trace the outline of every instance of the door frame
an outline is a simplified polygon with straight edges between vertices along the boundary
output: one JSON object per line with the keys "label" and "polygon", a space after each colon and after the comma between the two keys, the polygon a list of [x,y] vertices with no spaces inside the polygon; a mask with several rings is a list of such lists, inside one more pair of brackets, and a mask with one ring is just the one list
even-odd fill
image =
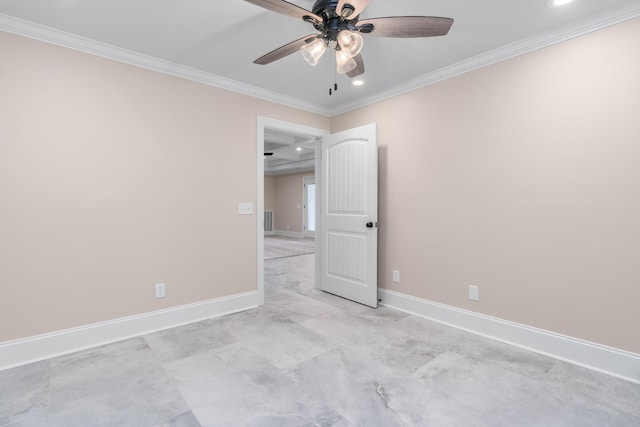
{"label": "door frame", "polygon": [[[309,231],[308,228],[308,185],[311,184],[315,185],[315,176],[304,176],[303,179],[303,198],[302,196],[303,204],[303,213],[302,211],[303,219],[303,229],[302,233],[304,238],[309,237],[315,237],[315,233],[317,221],[314,225],[314,231]],[[318,199],[315,196],[314,199]]]}
{"label": "door frame", "polygon": [[[264,140],[265,128],[270,129],[299,133],[320,139],[331,132],[321,129],[261,116],[257,117],[256,147],[257,183],[256,224],[257,257],[256,261],[257,279],[257,305],[264,305],[264,299],[264,187],[264,153]],[[320,190],[322,163],[322,152],[321,143],[316,143],[315,173],[316,187],[316,230],[320,229],[321,225],[319,217],[321,210]],[[320,287],[320,256],[321,252],[320,239],[315,239],[315,250],[314,261],[315,275],[314,279],[316,288]]]}

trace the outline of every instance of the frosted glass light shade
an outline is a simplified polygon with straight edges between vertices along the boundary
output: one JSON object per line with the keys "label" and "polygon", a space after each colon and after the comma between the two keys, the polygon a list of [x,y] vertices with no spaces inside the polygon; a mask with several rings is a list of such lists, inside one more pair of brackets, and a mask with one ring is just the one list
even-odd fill
{"label": "frosted glass light shade", "polygon": [[338,35],[337,40],[345,54],[351,57],[358,55],[362,49],[363,45],[363,38],[358,32],[354,32],[347,30],[342,30]]}
{"label": "frosted glass light shade", "polygon": [[318,62],[326,50],[327,46],[324,40],[319,38],[314,41],[310,43],[305,45],[300,49],[303,57],[307,63],[313,66],[317,65]]}
{"label": "frosted glass light shade", "polygon": [[337,72],[341,74],[347,73],[353,70],[357,65],[354,59],[346,54],[343,50],[336,50],[336,62]]}

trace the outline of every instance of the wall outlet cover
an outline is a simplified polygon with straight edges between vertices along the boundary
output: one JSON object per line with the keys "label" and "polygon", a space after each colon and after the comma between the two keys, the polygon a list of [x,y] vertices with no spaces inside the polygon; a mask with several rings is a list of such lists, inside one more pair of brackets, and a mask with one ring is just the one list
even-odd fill
{"label": "wall outlet cover", "polygon": [[155,285],[155,294],[156,298],[164,298],[166,295],[166,287],[164,283],[159,283]]}
{"label": "wall outlet cover", "polygon": [[475,301],[479,301],[479,287],[474,285],[470,285],[469,288],[469,299]]}
{"label": "wall outlet cover", "polygon": [[400,283],[400,274],[399,270],[393,270],[392,273],[392,277],[393,283]]}

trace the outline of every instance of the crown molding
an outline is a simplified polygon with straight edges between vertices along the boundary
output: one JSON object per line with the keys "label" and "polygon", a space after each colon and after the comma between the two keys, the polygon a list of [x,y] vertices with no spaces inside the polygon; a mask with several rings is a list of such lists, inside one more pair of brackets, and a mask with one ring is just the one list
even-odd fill
{"label": "crown molding", "polygon": [[6,15],[0,14],[0,30],[128,64],[220,88],[328,117],[332,117],[408,92],[478,69],[584,35],[640,16],[640,4],[635,1],[629,1],[598,16],[591,16],[569,25],[515,42],[412,79],[375,95],[333,107],[328,107],[296,98],[168,61],[139,53]]}
{"label": "crown molding", "polygon": [[272,102],[326,116],[330,116],[331,110],[323,106],[237,81],[182,65],[104,43],[3,14],[0,14],[0,30],[6,32],[94,55],[169,75],[228,90]]}
{"label": "crown molding", "polygon": [[515,42],[437,70],[410,80],[372,96],[339,106],[330,112],[332,117],[408,92],[482,68],[528,53],[584,35],[609,27],[640,16],[640,3],[630,1],[605,13],[583,19],[569,25]]}

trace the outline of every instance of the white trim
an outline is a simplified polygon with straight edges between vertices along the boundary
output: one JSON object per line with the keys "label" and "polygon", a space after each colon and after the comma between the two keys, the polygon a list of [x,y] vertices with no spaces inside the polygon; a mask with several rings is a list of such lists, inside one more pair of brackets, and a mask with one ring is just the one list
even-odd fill
{"label": "white trim", "polygon": [[[264,238],[265,234],[264,229],[264,154],[265,125],[269,120],[258,115],[256,125],[256,158],[257,174],[256,178],[257,204],[256,226],[257,236],[256,240],[257,248],[256,268],[257,276],[257,285],[258,305],[264,305]],[[274,235],[275,231],[272,224],[272,231],[268,234]]]}
{"label": "white trim", "polygon": [[244,293],[137,315],[117,319],[49,333],[21,339],[0,343],[0,370],[8,369],[14,367],[85,349],[94,347],[182,325],[250,309],[257,306],[257,293],[253,291]]}
{"label": "white trim", "polygon": [[318,104],[282,94],[179,64],[104,43],[4,14],[0,14],[0,30],[37,40],[139,67],[224,89],[295,108],[326,116],[330,115],[331,109]]}
{"label": "white trim", "polygon": [[[277,131],[294,133],[316,138],[319,138],[329,133],[329,131],[322,129],[307,126],[281,120],[258,116],[259,124],[263,124],[263,127]],[[264,159],[261,151],[259,158],[263,161]]]}
{"label": "white trim", "polygon": [[322,115],[332,117],[368,105],[481,68],[558,43],[612,26],[640,16],[640,6],[635,2],[626,2],[603,13],[588,17],[555,30],[524,39],[429,73],[388,89],[373,96],[333,107],[329,107],[296,98],[181,65],[100,42],[6,15],[0,14],[0,30],[84,52],[162,73],[225,89],[250,96]]}
{"label": "white trim", "polygon": [[276,231],[271,230],[273,231],[265,231],[264,234],[265,236],[269,236],[277,234],[274,232]]}
{"label": "white trim", "polygon": [[442,68],[389,88],[372,96],[333,108],[331,112],[332,117],[405,93],[433,84],[528,53],[609,27],[640,16],[640,5],[627,2],[604,13],[594,16],[590,16],[578,22],[571,23],[553,31],[550,31],[520,40]]}
{"label": "white trim", "polygon": [[640,355],[630,352],[598,344],[572,337],[509,321],[438,303],[385,289],[379,289],[379,296],[382,305],[419,316],[460,329],[575,364],[640,384]]}
{"label": "white trim", "polygon": [[316,199],[315,203],[316,213],[315,217],[316,223],[315,249],[314,264],[314,282],[315,288],[321,290],[322,270],[322,249],[321,238],[322,223],[321,219],[322,211],[322,198],[320,197],[323,186],[323,159],[322,152],[323,138],[316,142],[315,153],[315,172],[316,194]]}

